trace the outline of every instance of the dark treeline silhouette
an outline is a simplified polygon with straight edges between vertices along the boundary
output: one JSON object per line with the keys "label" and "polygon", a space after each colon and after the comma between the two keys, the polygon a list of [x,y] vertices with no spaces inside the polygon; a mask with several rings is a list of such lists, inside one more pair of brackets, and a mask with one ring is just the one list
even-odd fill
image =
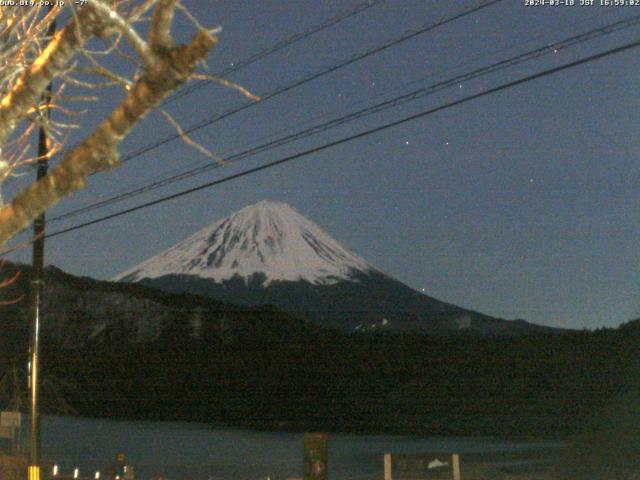
{"label": "dark treeline silhouette", "polygon": [[128,332],[109,331],[108,341],[89,343],[78,351],[49,347],[45,349],[45,371],[81,386],[69,401],[83,414],[120,418],[196,420],[219,424],[281,429],[467,435],[561,436],[577,433],[601,412],[608,411],[619,396],[631,388],[640,372],[636,355],[640,337],[638,330],[611,330],[497,339],[464,337],[434,338],[418,335],[345,335],[321,330],[274,313],[253,314],[253,318],[207,325],[199,339],[192,338],[187,314],[177,314],[174,325],[154,341],[136,345],[127,341]]}

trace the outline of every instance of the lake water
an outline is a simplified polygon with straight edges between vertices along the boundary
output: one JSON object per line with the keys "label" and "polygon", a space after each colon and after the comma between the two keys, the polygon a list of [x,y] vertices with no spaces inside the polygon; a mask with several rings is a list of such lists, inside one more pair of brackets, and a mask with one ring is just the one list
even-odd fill
{"label": "lake water", "polygon": [[[274,480],[302,476],[302,434],[281,432],[261,432],[241,429],[217,428],[195,423],[124,421],[53,416],[44,416],[42,422],[42,452],[46,462],[59,464],[63,472],[70,473],[74,467],[78,467],[82,476],[92,476],[94,472],[114,463],[118,453],[125,453],[128,463],[134,466],[137,479],[150,480],[161,476],[170,480],[264,480],[267,476]],[[329,479],[336,480],[382,478],[383,473],[383,453],[458,452],[464,465],[465,455],[498,453],[537,452],[561,447],[559,443],[541,442],[507,441],[495,438],[474,438],[414,437],[379,435],[372,436],[343,434],[332,434],[329,438]]]}

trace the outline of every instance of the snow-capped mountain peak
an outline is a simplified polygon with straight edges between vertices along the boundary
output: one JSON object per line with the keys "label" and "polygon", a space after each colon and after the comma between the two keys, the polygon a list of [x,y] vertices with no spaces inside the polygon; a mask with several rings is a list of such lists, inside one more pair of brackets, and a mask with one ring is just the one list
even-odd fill
{"label": "snow-capped mountain peak", "polygon": [[266,200],[247,207],[201,230],[168,250],[117,276],[114,280],[138,281],[144,278],[151,279],[173,274],[193,275],[221,282],[238,276],[247,280],[255,274],[262,273],[265,277],[265,286],[274,281],[296,281],[303,280],[316,285],[327,285],[343,280],[354,280],[356,272],[368,272],[374,270],[367,262],[341,245],[319,227],[287,204]]}

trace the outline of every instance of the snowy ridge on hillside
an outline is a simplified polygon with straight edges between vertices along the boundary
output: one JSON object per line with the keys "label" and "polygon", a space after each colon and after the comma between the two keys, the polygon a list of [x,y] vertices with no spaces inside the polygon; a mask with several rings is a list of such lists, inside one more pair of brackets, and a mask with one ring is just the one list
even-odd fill
{"label": "snowy ridge on hillside", "polygon": [[274,281],[296,281],[303,280],[315,285],[328,285],[344,280],[354,280],[357,272],[368,272],[376,270],[363,259],[341,245],[319,227],[287,204],[273,201],[263,201],[245,208],[205,228],[160,254],[117,276],[114,280],[134,282],[146,278],[156,278],[172,274],[186,274],[219,281],[228,280],[236,276],[248,279],[258,272],[265,275],[265,286]]}

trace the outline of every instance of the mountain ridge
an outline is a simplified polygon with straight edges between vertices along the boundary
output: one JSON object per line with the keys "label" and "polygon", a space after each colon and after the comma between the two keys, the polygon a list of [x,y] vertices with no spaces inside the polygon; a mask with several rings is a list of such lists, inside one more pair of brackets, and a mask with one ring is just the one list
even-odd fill
{"label": "mountain ridge", "polygon": [[[269,308],[239,308],[194,295],[177,295],[134,284],[122,284],[75,276],[49,266],[45,270],[42,317],[43,379],[61,379],[60,388],[69,404],[81,415],[124,419],[194,421],[262,429],[434,435],[552,435],[573,431],[604,401],[624,389],[629,379],[638,379],[638,328],[596,331],[568,331],[559,335],[541,331],[515,337],[437,336],[408,331],[375,330],[344,333],[322,328]],[[0,368],[26,364],[28,337],[28,300],[19,303],[0,306],[3,333],[0,337]],[[28,291],[29,266],[5,264],[4,275],[22,274],[11,288],[0,290],[0,299],[8,300]],[[53,392],[43,390],[51,403]],[[107,321],[106,328],[94,329]]]}
{"label": "mountain ridge", "polygon": [[[251,335],[251,330],[269,328],[277,330],[280,335],[303,336],[324,334],[318,327],[290,316],[269,306],[248,308],[189,293],[173,293],[140,284],[123,284],[74,275],[50,264],[44,270],[42,311],[43,319],[41,330],[43,339],[65,348],[76,349],[87,345],[104,344],[112,347],[119,343],[137,345],[152,344],[160,339],[173,337],[172,341],[180,341],[174,330],[180,329],[183,340],[215,337],[222,335]],[[0,339],[0,350],[12,351],[16,345],[27,345],[29,304],[27,295],[21,295],[28,291],[31,266],[7,262],[4,266],[9,275],[18,274],[18,279],[14,284],[0,291],[0,301],[23,297],[21,301],[0,306],[0,317],[3,321]]]}
{"label": "mountain ridge", "polygon": [[499,319],[436,299],[417,291],[376,268],[355,253],[344,247],[313,222],[285,203],[269,201],[261,201],[213,223],[170,248],[115,277],[117,281],[138,283],[176,293],[194,293],[221,301],[247,306],[270,304],[294,316],[310,320],[319,325],[347,331],[390,330],[408,330],[434,334],[467,333],[482,335],[518,335],[553,328]]}

